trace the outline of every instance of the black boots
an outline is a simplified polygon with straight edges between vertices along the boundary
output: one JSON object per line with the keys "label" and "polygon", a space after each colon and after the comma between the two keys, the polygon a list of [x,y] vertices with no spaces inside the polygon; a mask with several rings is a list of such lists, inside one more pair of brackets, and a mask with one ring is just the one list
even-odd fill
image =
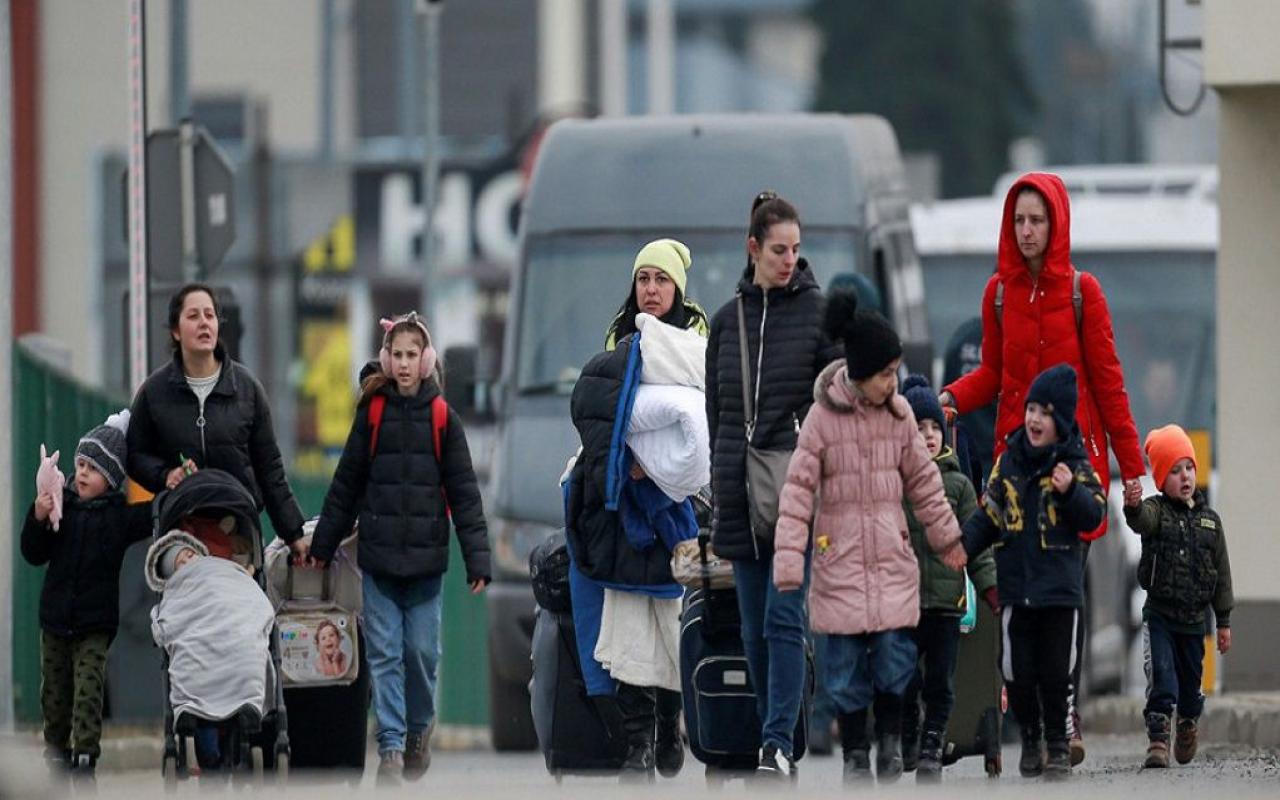
{"label": "black boots", "polygon": [[1044,769],[1045,780],[1064,780],[1070,776],[1072,769],[1072,758],[1070,741],[1065,738],[1047,741],[1047,757]]}
{"label": "black boots", "polygon": [[842,713],[838,717],[843,754],[843,781],[845,785],[869,784],[874,780],[870,766],[870,744],[867,729],[867,709],[847,714]]}
{"label": "black boots", "polygon": [[621,715],[624,734],[628,743],[628,750],[621,768],[620,780],[625,783],[650,782],[654,780],[656,764],[654,745],[655,741],[655,698],[653,689],[620,683],[616,695],[617,707]]}
{"label": "black boots", "polygon": [[902,696],[881,693],[877,693],[874,702],[875,724],[877,737],[876,776],[879,783],[889,783],[899,780],[903,771],[902,742]]}
{"label": "black boots", "polygon": [[1041,724],[1023,724],[1021,731],[1022,748],[1019,763],[1019,771],[1022,777],[1027,778],[1040,776],[1044,772],[1045,756],[1042,741],[1043,736]]}
{"label": "black boots", "polygon": [[681,771],[684,761],[684,745],[679,728],[679,723],[681,708],[681,698],[679,693],[664,689],[657,689],[655,703],[657,726],[654,752],[657,772],[665,778],[675,777]]}
{"label": "black boots", "polygon": [[917,782],[923,783],[938,782],[941,777],[944,735],[942,731],[926,729],[919,744],[919,757],[917,767]]}

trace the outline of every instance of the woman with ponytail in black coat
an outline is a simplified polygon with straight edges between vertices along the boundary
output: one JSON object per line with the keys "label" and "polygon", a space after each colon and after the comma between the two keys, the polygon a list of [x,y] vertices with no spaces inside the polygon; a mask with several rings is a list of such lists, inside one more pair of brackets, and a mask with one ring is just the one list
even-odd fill
{"label": "woman with ponytail in black coat", "polygon": [[763,729],[759,771],[772,776],[795,776],[793,736],[803,698],[805,665],[805,592],[777,593],[772,580],[772,539],[752,534],[746,491],[747,422],[744,411],[738,309],[740,301],[745,315],[749,384],[755,411],[752,444],[757,449],[788,450],[795,448],[798,428],[813,401],[813,385],[820,371],[841,352],[822,329],[824,299],[809,264],[800,256],[800,222],[795,207],[772,192],[762,192],[753,202],[747,246],[748,262],[734,299],[722,306],[713,317],[707,349],[706,394],[712,453],[712,486],[714,494],[713,543],[716,553],[733,561],[742,625],[742,635]]}

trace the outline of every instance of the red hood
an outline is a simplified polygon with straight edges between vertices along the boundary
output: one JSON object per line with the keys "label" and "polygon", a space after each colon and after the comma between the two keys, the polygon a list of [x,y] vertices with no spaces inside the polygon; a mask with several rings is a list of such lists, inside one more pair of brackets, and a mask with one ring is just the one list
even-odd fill
{"label": "red hood", "polygon": [[1003,280],[1008,281],[1026,271],[1026,262],[1018,246],[1012,219],[1017,196],[1023,188],[1034,188],[1046,199],[1050,224],[1050,241],[1046,252],[1043,273],[1058,276],[1069,276],[1071,271],[1070,256],[1070,207],[1068,193],[1060,178],[1053,173],[1032,173],[1021,176],[1009,189],[1004,205],[998,251],[998,270]]}

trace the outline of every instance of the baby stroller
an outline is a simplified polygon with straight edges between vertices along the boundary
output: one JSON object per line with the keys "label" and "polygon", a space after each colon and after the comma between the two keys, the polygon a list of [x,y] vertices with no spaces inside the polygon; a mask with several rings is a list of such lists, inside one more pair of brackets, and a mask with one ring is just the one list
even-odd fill
{"label": "baby stroller", "polygon": [[[174,528],[185,528],[209,547],[211,555],[228,557],[251,570],[255,582],[265,593],[262,536],[258,526],[258,512],[252,496],[233,476],[221,470],[205,469],[188,476],[177,488],[157,495],[152,504],[153,542]],[[236,776],[261,780],[266,769],[274,768],[278,784],[287,781],[290,759],[287,717],[283,700],[278,630],[273,629],[269,638],[269,663],[266,668],[266,700],[262,714],[252,705],[242,706],[231,718],[211,721],[228,723],[222,757],[222,769]],[[170,660],[167,651],[163,654],[162,687],[164,702],[164,748],[162,772],[167,790],[176,788],[177,780],[190,777],[187,742],[195,736],[201,720],[189,712],[176,715],[170,701]],[[199,527],[207,520],[210,530]]]}

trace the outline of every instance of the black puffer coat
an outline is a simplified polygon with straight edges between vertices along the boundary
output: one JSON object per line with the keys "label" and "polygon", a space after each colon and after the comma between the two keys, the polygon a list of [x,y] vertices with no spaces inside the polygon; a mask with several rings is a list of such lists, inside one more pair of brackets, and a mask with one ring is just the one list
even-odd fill
{"label": "black puffer coat", "polygon": [[221,376],[204,404],[204,427],[200,427],[200,403],[185,379],[180,354],[148,377],[134,398],[127,438],[129,476],[149,491],[158,493],[166,488],[167,473],[181,464],[180,455],[193,460],[199,468],[219,468],[234,476],[249,491],[259,509],[265,508],[277,534],[290,543],[302,534],[303,515],[287,481],[279,448],[274,434],[268,399],[261,385],[244,366],[228,358],[220,343],[215,354],[222,364]]}
{"label": "black puffer coat", "polygon": [[462,550],[469,582],[491,578],[490,549],[482,501],[461,420],[451,408],[442,436],[441,459],[437,461],[432,436],[431,403],[440,392],[434,380],[426,380],[414,397],[401,396],[392,382],[380,390],[386,400],[375,453],[370,454],[371,432],[368,401],[360,404],[329,489],[311,545],[311,555],[322,562],[330,561],[339,542],[349,534],[354,521],[359,520],[358,560],[361,569],[382,577],[419,578],[442,574],[448,567],[450,521],[446,513],[445,494]]}
{"label": "black puffer coat", "polygon": [[[825,366],[843,353],[821,330],[825,301],[808,263],[801,259],[789,285],[765,292],[753,281],[753,270],[748,266],[736,290],[744,298],[750,373],[755,382],[762,333],[764,345],[756,431],[753,444],[762,449],[794,449],[797,429],[812,403],[814,381]],[[714,496],[713,542],[716,553],[732,560],[760,560],[772,557],[771,546],[751,535],[745,488],[746,447],[736,297],[720,308],[713,317],[706,354],[707,408],[712,450],[712,485]]]}
{"label": "black puffer coat", "polygon": [[58,531],[53,531],[48,521],[37,521],[32,506],[27,513],[21,535],[21,551],[25,560],[34,566],[48,564],[41,593],[40,622],[42,629],[55,635],[67,637],[96,632],[116,633],[119,622],[119,580],[124,554],[130,544],[146,538],[151,532],[150,504],[127,505],[123,493],[115,491],[83,503],[74,491],[66,489],[63,498],[63,514]]}
{"label": "black puffer coat", "polygon": [[657,544],[639,552],[629,543],[619,514],[606,508],[606,475],[612,447],[619,395],[623,390],[633,338],[627,337],[613,350],[596,355],[584,367],[571,397],[571,417],[582,441],[582,450],[570,478],[566,517],[566,535],[580,571],[593,580],[629,586],[652,586],[673,583],[669,550]]}

